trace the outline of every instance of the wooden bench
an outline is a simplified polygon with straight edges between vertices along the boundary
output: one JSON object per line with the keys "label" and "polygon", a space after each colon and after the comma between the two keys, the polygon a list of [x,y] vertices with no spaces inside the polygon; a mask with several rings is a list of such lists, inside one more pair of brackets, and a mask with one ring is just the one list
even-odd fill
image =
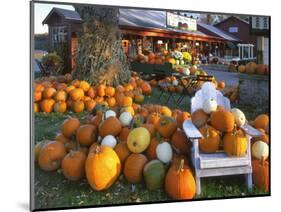
{"label": "wooden bench", "polygon": [[200,196],[201,190],[201,177],[211,177],[218,176],[233,175],[244,174],[246,177],[247,186],[250,191],[252,190],[252,176],[251,153],[251,144],[250,142],[252,137],[258,137],[262,135],[259,131],[247,124],[246,124],[240,128],[245,132],[247,139],[247,152],[245,156],[239,157],[231,157],[227,156],[224,152],[220,152],[209,154],[204,153],[200,152],[199,147],[199,139],[203,137],[197,128],[193,124],[190,120],[186,120],[183,124],[183,129],[185,133],[189,139],[192,143],[192,147],[191,156],[193,165],[195,170],[196,188],[196,194]]}

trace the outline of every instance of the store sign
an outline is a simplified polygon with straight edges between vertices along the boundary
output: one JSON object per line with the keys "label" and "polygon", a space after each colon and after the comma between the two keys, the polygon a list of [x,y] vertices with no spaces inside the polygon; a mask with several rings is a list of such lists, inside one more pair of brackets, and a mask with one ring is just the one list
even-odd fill
{"label": "store sign", "polygon": [[269,33],[270,24],[270,20],[268,16],[251,16],[250,19],[250,28],[251,34],[258,35],[268,35]]}
{"label": "store sign", "polygon": [[174,13],[168,12],[166,13],[167,27],[168,28],[174,28],[189,31],[196,31],[197,29],[197,23],[196,19],[194,19],[180,15]]}

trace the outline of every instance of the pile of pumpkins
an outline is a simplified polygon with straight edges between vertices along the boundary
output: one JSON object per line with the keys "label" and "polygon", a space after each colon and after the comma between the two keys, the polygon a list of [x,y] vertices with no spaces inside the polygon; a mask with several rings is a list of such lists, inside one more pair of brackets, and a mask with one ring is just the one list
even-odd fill
{"label": "pile of pumpkins", "polygon": [[136,73],[132,71],[132,76],[129,83],[123,85],[119,85],[115,87],[101,83],[97,85],[91,85],[86,81],[76,79],[72,81],[72,77],[69,73],[63,76],[55,77],[42,78],[34,82],[34,112],[44,112],[48,113],[53,112],[58,112],[63,113],[69,110],[78,113],[85,110],[90,111],[94,108],[97,103],[101,103],[106,104],[110,107],[127,107],[131,110],[131,107],[137,107],[144,101],[145,97],[144,95],[150,95],[151,91],[151,87],[149,83],[144,81],[138,77]]}
{"label": "pile of pumpkins", "polygon": [[112,110],[105,105],[101,104],[97,104],[91,114],[83,121],[73,117],[68,118],[61,124],[59,134],[55,137],[53,141],[42,141],[36,144],[35,149],[35,159],[42,170],[49,171],[53,171],[61,168],[65,177],[70,180],[79,180],[85,176],[90,186],[97,191],[105,190],[112,186],[122,173],[126,180],[133,184],[144,183],[147,189],[151,191],[160,189],[164,189],[169,196],[174,199],[192,199],[195,195],[196,187],[194,177],[187,158],[190,143],[182,129],[183,120],[191,118],[189,113],[178,109],[172,110],[166,106],[147,104],[143,105],[139,108],[133,114],[127,111],[119,110]]}
{"label": "pile of pumpkins", "polygon": [[[165,78],[158,81],[155,79],[150,80],[149,82],[152,87],[157,86],[158,86],[160,90],[164,90],[168,92],[175,92],[181,94],[184,92],[184,88],[187,88],[187,92],[191,94],[195,92],[200,89],[204,82],[205,81],[198,81],[195,85],[191,86],[188,86],[190,82],[191,79],[185,78],[178,79],[174,76],[169,76],[171,77],[165,77]],[[221,90],[223,90],[226,86],[224,81],[216,81],[216,79],[214,77],[212,83],[214,84],[216,89]],[[204,71],[200,71],[199,74],[202,75],[206,75],[208,74]]]}
{"label": "pile of pumpkins", "polygon": [[243,112],[237,108],[233,108],[229,111],[224,109],[222,106],[218,106],[215,100],[211,99],[208,99],[203,102],[203,108],[197,110],[190,115],[193,123],[200,131],[204,138],[199,140],[199,150],[205,153],[214,153],[218,151],[224,151],[227,155],[239,157],[245,155],[247,150],[247,139],[245,133],[239,128],[247,122],[263,134],[259,137],[253,137],[251,141],[251,146],[253,173],[253,178],[254,184],[266,191],[269,191],[269,169],[268,165],[269,147],[269,116],[265,114],[258,115],[253,121],[247,121]]}
{"label": "pile of pumpkins", "polygon": [[171,62],[170,60],[173,58],[170,58],[169,53],[168,51],[162,51],[164,52],[157,53],[151,52],[146,53],[148,54],[138,54],[134,59],[134,61],[142,63],[154,64],[158,64],[160,65],[165,63],[166,62]]}
{"label": "pile of pumpkins", "polygon": [[254,62],[250,62],[245,65],[239,65],[237,69],[238,71],[238,72],[242,73],[255,74],[264,75],[268,75],[269,73],[269,69],[268,65],[264,64],[257,64]]}

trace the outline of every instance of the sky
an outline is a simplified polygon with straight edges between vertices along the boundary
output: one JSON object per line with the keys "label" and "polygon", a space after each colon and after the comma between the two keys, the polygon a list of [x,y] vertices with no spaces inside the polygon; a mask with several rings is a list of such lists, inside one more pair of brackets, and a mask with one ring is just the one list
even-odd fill
{"label": "sky", "polygon": [[48,31],[48,27],[45,23],[45,25],[42,25],[42,23],[45,18],[52,9],[54,7],[62,8],[65,9],[74,10],[73,6],[69,5],[51,4],[35,3],[34,12],[34,26],[35,34],[47,33]]}

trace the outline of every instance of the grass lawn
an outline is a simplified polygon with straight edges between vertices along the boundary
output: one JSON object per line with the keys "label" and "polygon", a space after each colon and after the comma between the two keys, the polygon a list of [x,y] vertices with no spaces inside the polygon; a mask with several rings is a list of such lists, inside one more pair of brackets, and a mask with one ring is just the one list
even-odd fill
{"label": "grass lawn", "polygon": [[[81,206],[96,205],[119,204],[126,203],[149,202],[154,202],[167,201],[171,200],[162,189],[154,192],[150,192],[146,190],[144,184],[132,185],[125,180],[123,175],[121,175],[115,184],[110,189],[100,192],[93,191],[85,179],[78,182],[72,182],[66,179],[60,170],[53,172],[47,172],[43,171],[35,164],[35,177],[34,181],[35,185],[35,207],[37,208]],[[202,190],[201,196],[195,198],[211,198],[230,197],[250,195],[265,195],[266,193],[254,187],[253,193],[249,193],[246,188],[244,176],[232,176],[228,177],[207,178],[203,179],[201,184]],[[68,115],[75,116],[82,118],[86,115],[86,113],[74,114],[70,112],[66,114],[57,114],[59,113],[45,114],[41,113],[35,114],[35,143],[45,139],[53,139],[59,131],[59,126]],[[159,99],[160,91],[155,88],[151,97],[146,97],[146,103],[164,104],[167,94],[164,94],[164,98]],[[175,105],[172,101],[167,105],[172,108],[177,108],[190,111],[189,99],[186,97],[180,105]],[[244,107],[246,108],[240,107],[245,113],[249,120],[256,116],[254,108]]]}

